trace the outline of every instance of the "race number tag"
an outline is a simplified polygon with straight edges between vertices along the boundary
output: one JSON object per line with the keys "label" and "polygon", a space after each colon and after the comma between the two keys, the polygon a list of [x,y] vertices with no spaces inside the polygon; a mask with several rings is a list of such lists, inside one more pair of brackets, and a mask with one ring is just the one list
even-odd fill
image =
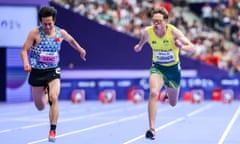
{"label": "race number tag", "polygon": [[158,52],[154,53],[156,54],[156,62],[159,63],[169,63],[174,62],[175,58],[174,57],[174,53],[172,52]]}
{"label": "race number tag", "polygon": [[58,56],[57,52],[41,52],[40,56],[40,60],[38,61],[48,63],[53,63],[57,62],[57,56]]}

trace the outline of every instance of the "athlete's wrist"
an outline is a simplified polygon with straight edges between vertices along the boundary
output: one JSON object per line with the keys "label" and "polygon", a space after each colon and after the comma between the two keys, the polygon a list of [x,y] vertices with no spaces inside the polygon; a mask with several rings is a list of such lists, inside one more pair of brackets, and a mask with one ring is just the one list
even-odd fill
{"label": "athlete's wrist", "polygon": [[79,52],[81,53],[85,53],[85,49],[81,47],[80,48]]}

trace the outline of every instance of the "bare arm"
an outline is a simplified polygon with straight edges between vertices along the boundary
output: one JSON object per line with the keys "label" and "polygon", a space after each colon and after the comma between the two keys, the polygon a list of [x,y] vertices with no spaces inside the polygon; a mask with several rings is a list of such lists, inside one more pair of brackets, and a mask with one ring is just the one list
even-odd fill
{"label": "bare arm", "polygon": [[195,48],[194,44],[178,29],[174,27],[173,30],[173,34],[176,46],[180,48],[180,49],[185,51],[194,53],[196,49]]}
{"label": "bare arm", "polygon": [[24,71],[29,72],[31,71],[31,67],[29,63],[28,56],[28,51],[32,46],[34,42],[34,38],[36,31],[36,29],[35,29],[31,31],[30,31],[27,37],[26,41],[25,41],[21,51],[21,56],[24,68]]}
{"label": "bare arm", "polygon": [[139,43],[135,45],[134,49],[136,52],[140,52],[142,49],[144,45],[147,41],[148,39],[148,35],[146,29],[145,29],[143,34],[142,37],[141,37],[139,42],[137,42]]}
{"label": "bare arm", "polygon": [[86,61],[85,55],[86,57],[86,52],[84,48],[82,48],[79,44],[68,32],[63,29],[61,29],[61,33],[64,40],[65,40],[74,48],[80,53],[81,58],[85,61]]}

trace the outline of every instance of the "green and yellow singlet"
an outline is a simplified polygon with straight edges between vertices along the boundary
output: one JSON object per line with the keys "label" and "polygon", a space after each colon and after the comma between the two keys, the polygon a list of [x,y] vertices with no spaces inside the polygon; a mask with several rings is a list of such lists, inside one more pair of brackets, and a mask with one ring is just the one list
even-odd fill
{"label": "green and yellow singlet", "polygon": [[162,37],[161,38],[156,35],[152,26],[147,27],[146,29],[148,33],[148,43],[149,43],[151,47],[153,52],[152,55],[152,59],[153,63],[156,63],[163,66],[171,66],[176,64],[179,63],[179,48],[175,46],[175,44],[174,39],[172,35],[172,31],[173,25],[169,24],[167,26],[167,30],[164,36]]}

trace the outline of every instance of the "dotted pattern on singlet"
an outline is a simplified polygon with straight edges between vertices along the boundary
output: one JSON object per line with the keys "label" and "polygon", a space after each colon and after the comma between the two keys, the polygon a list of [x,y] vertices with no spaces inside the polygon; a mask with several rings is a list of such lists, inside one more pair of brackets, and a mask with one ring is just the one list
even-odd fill
{"label": "dotted pattern on singlet", "polygon": [[[30,50],[30,59],[31,67],[37,69],[45,69],[58,67],[60,58],[59,56],[59,52],[61,48],[61,42],[62,44],[60,29],[59,27],[55,26],[56,32],[56,36],[52,38],[47,38],[45,34],[42,27],[39,27],[40,39],[39,45],[37,46],[32,46]],[[41,62],[39,61],[41,52],[57,52],[57,61],[54,63],[47,63]]]}

